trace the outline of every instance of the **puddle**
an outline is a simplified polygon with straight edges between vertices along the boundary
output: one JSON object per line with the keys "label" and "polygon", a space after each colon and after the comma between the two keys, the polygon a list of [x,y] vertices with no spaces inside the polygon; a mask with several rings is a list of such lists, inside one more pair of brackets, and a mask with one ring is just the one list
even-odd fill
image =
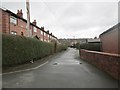
{"label": "puddle", "polygon": [[54,63],[53,65],[58,65],[58,63]]}
{"label": "puddle", "polygon": [[78,64],[83,64],[81,62]]}
{"label": "puddle", "polygon": [[59,63],[59,65],[79,65],[83,63],[82,62],[76,61],[65,61],[67,62],[63,61],[62,62],[57,62],[52,64],[53,65],[58,65],[58,64]]}

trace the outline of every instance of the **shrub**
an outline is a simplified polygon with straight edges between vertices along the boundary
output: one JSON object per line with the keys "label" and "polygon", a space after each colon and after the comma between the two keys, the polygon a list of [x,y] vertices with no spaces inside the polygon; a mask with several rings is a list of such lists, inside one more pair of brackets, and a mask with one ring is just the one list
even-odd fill
{"label": "shrub", "polygon": [[56,52],[61,52],[59,51],[66,50],[67,49],[67,45],[57,44]]}
{"label": "shrub", "polygon": [[66,50],[68,46],[67,44],[63,44],[57,43],[57,41],[53,39],[52,41],[51,39],[51,44],[52,42],[54,46],[54,50],[55,54],[57,52],[63,51],[61,50]]}
{"label": "shrub", "polygon": [[83,44],[80,44],[80,49],[85,49],[95,51],[101,51],[101,44],[99,43],[87,43]]}
{"label": "shrub", "polygon": [[43,42],[34,38],[30,38],[22,36],[12,35],[2,35],[2,65],[5,66],[13,66],[18,64],[22,64],[26,62],[28,62],[34,59],[34,60],[42,58],[51,54],[53,54],[54,46],[52,43]]}
{"label": "shrub", "polygon": [[75,43],[77,44],[73,44],[73,47],[77,49],[81,48],[80,47],[80,43]]}

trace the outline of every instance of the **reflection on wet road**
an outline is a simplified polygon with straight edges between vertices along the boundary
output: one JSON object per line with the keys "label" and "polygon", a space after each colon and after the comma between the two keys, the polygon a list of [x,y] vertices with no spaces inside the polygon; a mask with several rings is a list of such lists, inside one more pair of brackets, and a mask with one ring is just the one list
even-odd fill
{"label": "reflection on wet road", "polygon": [[3,75],[3,87],[5,88],[9,87],[7,88],[117,88],[118,86],[117,80],[115,80],[111,77],[105,73],[99,70],[93,66],[84,61],[79,59],[78,50],[70,48],[67,51],[59,53],[55,56],[49,59],[47,64],[41,67],[34,70],[24,72],[20,72],[12,74]]}

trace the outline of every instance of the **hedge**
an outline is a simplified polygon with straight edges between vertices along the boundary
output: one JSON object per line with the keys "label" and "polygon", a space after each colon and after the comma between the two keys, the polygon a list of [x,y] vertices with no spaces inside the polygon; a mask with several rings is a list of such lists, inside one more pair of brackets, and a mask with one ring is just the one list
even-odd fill
{"label": "hedge", "polygon": [[54,53],[54,44],[52,43],[43,42],[34,38],[30,38],[22,36],[12,35],[2,35],[2,63],[3,67],[6,66],[12,66],[25,63],[28,62],[32,60],[36,60],[44,57]]}
{"label": "hedge", "polygon": [[59,52],[67,49],[67,45],[63,44],[65,45],[59,44],[57,44],[56,52]]}
{"label": "hedge", "polygon": [[80,49],[80,43],[75,43],[77,44],[73,44],[73,48]]}
{"label": "hedge", "polygon": [[80,47],[78,48],[83,49],[95,51],[101,51],[101,43],[86,43],[84,44],[80,44]]}

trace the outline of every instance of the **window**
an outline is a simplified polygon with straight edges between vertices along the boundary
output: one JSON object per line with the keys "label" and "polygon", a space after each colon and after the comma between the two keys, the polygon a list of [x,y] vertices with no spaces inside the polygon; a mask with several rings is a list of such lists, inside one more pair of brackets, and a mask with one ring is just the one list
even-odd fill
{"label": "window", "polygon": [[16,18],[12,16],[10,18],[10,22],[16,24],[17,24],[17,18]]}
{"label": "window", "polygon": [[43,41],[42,37],[41,40],[42,41]]}
{"label": "window", "polygon": [[18,32],[11,31],[11,34],[16,35],[17,33]]}
{"label": "window", "polygon": [[46,36],[46,33],[44,33],[44,36]]}
{"label": "window", "polygon": [[36,31],[37,33],[37,28],[36,27],[33,28],[35,33]]}
{"label": "window", "polygon": [[43,35],[43,31],[41,31],[41,35]]}

